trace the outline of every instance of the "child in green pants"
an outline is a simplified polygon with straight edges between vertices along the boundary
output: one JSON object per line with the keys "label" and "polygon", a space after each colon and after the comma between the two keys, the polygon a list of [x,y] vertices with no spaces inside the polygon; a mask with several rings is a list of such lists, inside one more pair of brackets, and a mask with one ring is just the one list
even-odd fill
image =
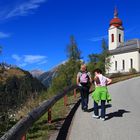
{"label": "child in green pants", "polygon": [[98,103],[101,102],[101,114],[100,118],[103,120],[105,120],[105,116],[106,110],[105,105],[106,101],[111,101],[111,98],[108,92],[107,85],[111,83],[112,81],[112,80],[102,75],[102,71],[99,69],[95,69],[94,71],[95,75],[94,82],[95,86],[95,90],[92,94],[92,97],[94,101],[94,114],[91,116],[94,118],[99,118],[99,108]]}

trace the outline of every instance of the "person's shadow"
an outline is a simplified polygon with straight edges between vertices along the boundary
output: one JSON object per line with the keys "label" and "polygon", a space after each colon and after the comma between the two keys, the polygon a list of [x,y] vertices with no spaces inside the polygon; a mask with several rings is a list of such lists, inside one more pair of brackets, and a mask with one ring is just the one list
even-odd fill
{"label": "person's shadow", "polygon": [[123,114],[126,113],[130,113],[130,111],[127,111],[123,109],[119,109],[119,110],[105,115],[107,116],[106,120],[108,120],[114,117],[123,117]]}
{"label": "person's shadow", "polygon": [[[130,113],[130,111],[127,111],[123,109],[119,109],[118,111],[112,112],[108,114],[106,114],[106,120],[108,120],[114,117],[123,117],[123,114],[126,113]],[[89,113],[95,110],[93,109],[95,108],[91,108],[86,111],[89,112]],[[109,108],[113,106],[110,104],[106,104],[106,108]],[[99,109],[101,109],[101,106],[99,106]]]}

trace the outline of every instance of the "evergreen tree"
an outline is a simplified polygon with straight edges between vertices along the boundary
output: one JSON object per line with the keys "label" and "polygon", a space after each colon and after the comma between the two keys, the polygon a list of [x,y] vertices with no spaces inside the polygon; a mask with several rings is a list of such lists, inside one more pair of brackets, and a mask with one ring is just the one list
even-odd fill
{"label": "evergreen tree", "polygon": [[68,61],[61,65],[59,67],[57,71],[57,73],[55,77],[54,79],[53,77],[52,83],[48,91],[50,93],[55,94],[60,91],[64,89],[64,88],[73,84],[76,84],[76,76],[80,68],[81,63],[80,59],[81,57],[81,53],[77,46],[76,42],[73,35],[72,37],[71,35],[70,39],[70,43],[67,47],[67,55],[69,59],[68,60]]}
{"label": "evergreen tree", "polygon": [[104,38],[102,41],[102,45],[101,46],[102,50],[101,53],[97,54],[90,54],[89,57],[89,64],[88,64],[91,71],[92,71],[96,68],[100,68],[103,72],[104,74],[105,72],[105,70],[110,67],[110,62],[108,58],[109,58],[108,46]]}
{"label": "evergreen tree", "polygon": [[81,56],[81,51],[79,50],[75,40],[74,36],[71,36],[70,39],[70,43],[67,47],[67,55],[69,59],[80,60]]}
{"label": "evergreen tree", "polygon": [[99,61],[99,54],[90,54],[89,56],[90,62],[92,62],[95,66]]}
{"label": "evergreen tree", "polygon": [[101,48],[102,46],[102,51],[99,58],[100,62],[99,60],[99,66],[101,70],[105,73],[106,68],[105,67],[107,64],[106,65],[107,61],[106,60],[109,55],[108,50],[108,46],[104,38],[102,41],[102,45]]}
{"label": "evergreen tree", "polygon": [[64,89],[64,88],[73,84],[76,84],[76,76],[80,68],[81,63],[80,61],[76,61],[72,59],[69,60],[64,64],[59,67],[57,72],[57,76],[54,78],[53,78],[51,87],[49,89],[49,94],[50,92],[54,94],[55,94],[60,91]]}

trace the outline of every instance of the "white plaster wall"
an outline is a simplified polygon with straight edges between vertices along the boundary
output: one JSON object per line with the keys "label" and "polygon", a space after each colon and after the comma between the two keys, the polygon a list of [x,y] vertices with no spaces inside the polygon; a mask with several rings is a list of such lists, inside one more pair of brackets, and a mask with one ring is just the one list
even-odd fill
{"label": "white plaster wall", "polygon": [[[124,42],[124,31],[117,28],[113,26],[111,26],[108,31],[109,45],[109,50],[111,50],[115,49],[120,45],[119,38],[119,34],[121,34],[121,41]],[[114,42],[112,42],[112,34],[114,34]]]}
{"label": "white plaster wall", "polygon": [[[109,71],[107,72],[112,73],[125,72],[129,72],[129,71],[131,67],[130,59],[133,59],[133,68],[137,69],[135,70],[139,72],[140,72],[140,53],[137,51],[133,52],[132,52],[120,54],[114,55],[110,57],[111,66]],[[125,62],[125,68],[123,71],[122,61],[124,60]],[[117,70],[115,70],[115,61],[117,61]]]}

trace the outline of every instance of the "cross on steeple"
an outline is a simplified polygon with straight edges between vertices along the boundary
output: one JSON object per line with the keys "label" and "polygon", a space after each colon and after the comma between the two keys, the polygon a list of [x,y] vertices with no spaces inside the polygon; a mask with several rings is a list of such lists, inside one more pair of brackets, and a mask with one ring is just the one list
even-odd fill
{"label": "cross on steeple", "polygon": [[118,12],[117,7],[115,7],[114,12],[114,18],[117,18],[118,16]]}

